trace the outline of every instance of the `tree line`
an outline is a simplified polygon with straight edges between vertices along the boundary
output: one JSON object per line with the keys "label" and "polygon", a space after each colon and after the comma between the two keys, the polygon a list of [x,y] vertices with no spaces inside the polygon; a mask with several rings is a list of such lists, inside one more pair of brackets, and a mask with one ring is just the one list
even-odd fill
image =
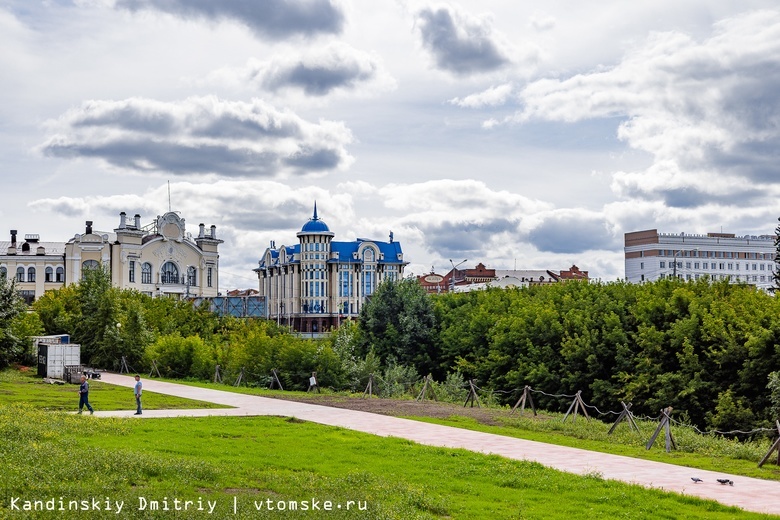
{"label": "tree line", "polygon": [[672,405],[676,418],[708,429],[741,430],[770,426],[780,415],[780,305],[776,298],[750,286],[723,282],[666,280],[643,284],[570,282],[532,287],[430,295],[413,279],[382,283],[362,310],[358,322],[347,321],[327,338],[314,340],[297,335],[272,321],[218,316],[187,301],[149,297],[137,292],[112,288],[107,271],[89,270],[81,282],[42,295],[27,313],[10,280],[0,280],[0,367],[16,362],[32,362],[30,335],[67,333],[82,346],[82,362],[118,371],[122,356],[133,370],[149,372],[153,363],[165,377],[213,379],[216,365],[234,377],[243,372],[252,384],[267,385],[274,369],[287,389],[305,389],[310,373],[317,371],[319,386],[362,392],[371,373],[395,391],[427,374],[453,388],[466,379],[474,379],[481,388],[494,391],[504,404],[514,404],[526,384],[541,392],[535,398],[539,406],[557,411],[567,404],[547,395],[573,394],[581,390],[584,401],[606,411],[620,409],[619,401],[632,402],[635,414],[657,416],[660,409]]}

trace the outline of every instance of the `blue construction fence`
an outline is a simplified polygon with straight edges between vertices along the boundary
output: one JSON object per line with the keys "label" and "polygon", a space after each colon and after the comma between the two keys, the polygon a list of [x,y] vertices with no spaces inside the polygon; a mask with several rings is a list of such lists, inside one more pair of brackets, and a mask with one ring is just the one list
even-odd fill
{"label": "blue construction fence", "polygon": [[266,302],[264,296],[218,296],[216,297],[200,297],[192,299],[194,305],[198,307],[207,302],[209,310],[221,316],[230,316],[242,318],[246,317],[257,318],[266,318]]}

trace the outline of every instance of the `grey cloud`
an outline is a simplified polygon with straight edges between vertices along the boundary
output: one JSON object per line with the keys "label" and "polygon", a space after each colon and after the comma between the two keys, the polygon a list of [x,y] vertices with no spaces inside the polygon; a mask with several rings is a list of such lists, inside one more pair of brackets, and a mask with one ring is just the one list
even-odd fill
{"label": "grey cloud", "polygon": [[497,218],[480,222],[447,222],[436,225],[419,224],[418,227],[424,231],[426,245],[431,250],[436,251],[445,256],[454,256],[465,255],[474,253],[481,254],[488,248],[491,241],[496,235],[507,232],[512,233],[516,232],[518,228],[518,222],[507,219]]}
{"label": "grey cloud", "polygon": [[529,233],[529,240],[539,251],[555,253],[581,253],[591,250],[611,250],[621,245],[608,232],[603,221],[600,217],[580,216],[574,213],[551,216]]}
{"label": "grey cloud", "polygon": [[[342,124],[324,121],[310,123],[289,112],[279,111],[256,100],[251,103],[226,102],[213,98],[193,98],[177,103],[163,103],[151,100],[135,99],[117,102],[107,101],[91,101],[59,118],[60,132],[39,148],[45,155],[66,158],[88,157],[101,159],[117,167],[140,172],[162,171],[178,175],[215,173],[227,176],[268,177],[285,172],[304,173],[345,167],[352,159],[344,148],[351,140],[351,134]],[[165,124],[143,124],[147,121],[165,121]]]}
{"label": "grey cloud", "polygon": [[766,197],[766,193],[761,190],[752,188],[745,189],[735,188],[730,192],[726,194],[714,194],[691,187],[677,189],[659,190],[658,194],[668,206],[679,208],[694,208],[710,204],[715,204],[723,206],[735,206],[742,207],[753,204]]}
{"label": "grey cloud", "polygon": [[263,85],[270,90],[275,90],[286,87],[300,87],[307,95],[320,96],[327,95],[336,88],[353,87],[356,83],[369,80],[374,76],[375,72],[373,68],[366,70],[356,63],[345,63],[332,67],[319,66],[302,63],[298,63],[284,70],[277,71],[275,75],[266,77]]}
{"label": "grey cloud", "polygon": [[157,10],[187,19],[203,19],[216,21],[233,20],[244,24],[260,37],[275,39],[281,39],[296,35],[311,36],[319,34],[339,34],[343,29],[345,17],[340,7],[331,0],[118,0],[116,6],[132,11],[145,10]]}
{"label": "grey cloud", "polygon": [[45,147],[45,153],[50,156],[65,158],[87,157],[100,158],[117,167],[139,171],[164,171],[179,175],[216,173],[228,176],[272,176],[279,166],[278,159],[269,153],[261,153],[245,148],[229,148],[225,146],[203,144],[191,145],[171,142],[137,141],[118,140],[97,144],[82,143],[63,145],[52,144]]}
{"label": "grey cloud", "polygon": [[466,75],[496,71],[510,62],[489,30],[474,21],[461,19],[456,13],[445,7],[433,8],[428,6],[417,13],[417,21],[424,46],[433,54],[438,67],[458,75]]}

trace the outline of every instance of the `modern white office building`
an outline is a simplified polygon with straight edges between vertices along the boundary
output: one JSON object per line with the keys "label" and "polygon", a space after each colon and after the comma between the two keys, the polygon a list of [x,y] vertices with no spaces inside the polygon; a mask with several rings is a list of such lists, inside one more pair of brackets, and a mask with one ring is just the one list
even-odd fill
{"label": "modern white office building", "polygon": [[391,232],[388,241],[362,239],[346,242],[334,241],[334,234],[318,216],[315,202],[313,215],[297,234],[298,244],[276,247],[275,243],[265,250],[255,271],[258,277],[260,295],[264,296],[267,302],[268,318],[289,326],[294,330],[314,334],[328,331],[331,327],[338,326],[341,320],[357,317],[364,302],[371,296],[382,281],[401,279],[406,265],[400,243],[395,241]]}
{"label": "modern white office building", "polygon": [[87,221],[84,233],[76,233],[68,242],[41,242],[38,234],[28,234],[20,241],[17,230],[11,230],[9,242],[0,241],[0,276],[12,277],[28,304],[41,296],[44,292],[78,282],[86,269],[106,266],[110,272],[112,285],[124,289],[134,289],[151,296],[198,297],[217,296],[219,279],[218,247],[223,241],[217,238],[214,225],[207,231],[204,224],[200,224],[197,236],[193,236],[185,230],[185,220],[173,211],[157,217],[149,224],[142,226],[140,214],[129,220],[122,211],[118,227],[111,232],[95,231],[92,221]]}
{"label": "modern white office building", "polygon": [[773,235],[738,236],[729,233],[685,234],[660,233],[655,229],[625,233],[625,275],[627,281],[637,283],[675,276],[687,280],[695,280],[705,276],[713,280],[727,279],[732,282],[746,283],[766,289],[773,286],[775,248]]}

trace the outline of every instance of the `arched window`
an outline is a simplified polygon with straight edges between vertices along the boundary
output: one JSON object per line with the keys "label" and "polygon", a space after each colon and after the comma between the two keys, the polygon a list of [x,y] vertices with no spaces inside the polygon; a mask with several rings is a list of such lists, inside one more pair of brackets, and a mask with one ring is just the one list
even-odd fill
{"label": "arched window", "polygon": [[146,262],[142,264],[142,269],[141,284],[152,284],[152,267],[150,263]]}
{"label": "arched window", "polygon": [[1,266],[3,267],[0,267],[0,278],[7,278],[7,269],[5,266]]}
{"label": "arched window", "polygon": [[64,282],[64,271],[63,267],[57,267],[56,270],[56,277],[55,281],[58,282]]}
{"label": "arched window", "polygon": [[36,271],[35,267],[29,267],[27,271],[27,281],[30,282],[35,282],[36,280]]}
{"label": "arched window", "polygon": [[371,262],[375,261],[375,254],[373,249],[369,247],[364,250],[363,255],[363,261],[366,262]]}
{"label": "arched window", "polygon": [[16,271],[16,281],[20,282],[24,282],[25,271],[23,267],[19,266]]}
{"label": "arched window", "polygon": [[166,284],[179,284],[179,274],[178,267],[172,262],[169,261],[162,265],[161,274],[161,283]]}
{"label": "arched window", "polygon": [[187,270],[187,285],[189,286],[193,286],[197,285],[196,283],[197,279],[196,274],[196,268],[193,266],[189,266]]}
{"label": "arched window", "polygon": [[82,279],[84,279],[86,275],[86,272],[90,270],[99,269],[100,265],[98,261],[94,260],[87,260],[82,263]]}
{"label": "arched window", "polygon": [[52,267],[48,265],[45,269],[45,282],[52,282],[53,280],[54,271]]}

